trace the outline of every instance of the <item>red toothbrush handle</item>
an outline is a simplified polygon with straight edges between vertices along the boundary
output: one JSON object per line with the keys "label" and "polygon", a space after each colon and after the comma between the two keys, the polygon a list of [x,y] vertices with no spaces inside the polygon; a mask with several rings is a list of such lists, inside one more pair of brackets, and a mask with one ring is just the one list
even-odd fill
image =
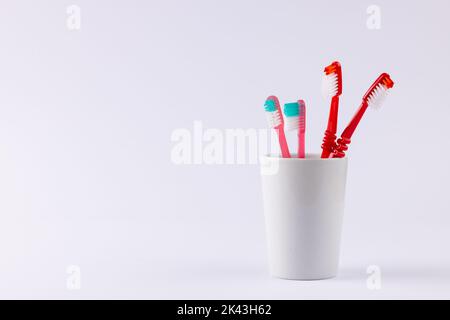
{"label": "red toothbrush handle", "polygon": [[351,140],[351,139],[346,138],[342,137],[337,140],[337,146],[333,154],[333,158],[341,158],[345,157],[345,151],[349,150],[348,149],[348,144],[350,144]]}
{"label": "red toothbrush handle", "polygon": [[322,152],[321,158],[327,158],[334,152],[336,144],[336,135],[332,132],[330,130],[326,130],[325,133],[322,146],[323,151]]}
{"label": "red toothbrush handle", "polygon": [[321,158],[327,158],[333,153],[336,146],[336,138],[337,124],[338,114],[339,96],[334,96],[332,99],[330,109],[327,128],[323,140],[322,149],[323,149],[322,153]]}
{"label": "red toothbrush handle", "polygon": [[338,139],[337,144],[332,157],[335,158],[341,158],[345,157],[345,153],[348,149],[348,145],[350,144],[352,136],[358,125],[368,106],[368,103],[365,101],[363,101],[358,110],[348,125],[344,130],[342,134],[340,139]]}

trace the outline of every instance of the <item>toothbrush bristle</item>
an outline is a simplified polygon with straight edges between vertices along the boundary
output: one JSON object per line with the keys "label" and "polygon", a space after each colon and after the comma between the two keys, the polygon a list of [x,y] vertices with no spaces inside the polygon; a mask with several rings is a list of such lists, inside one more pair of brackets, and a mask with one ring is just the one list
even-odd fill
{"label": "toothbrush bristle", "polygon": [[375,87],[367,99],[369,106],[375,109],[379,109],[388,95],[388,88],[383,84],[379,84],[379,85]]}
{"label": "toothbrush bristle", "polygon": [[272,96],[271,95],[265,102],[264,106],[267,119],[270,128],[276,128],[283,124],[283,119],[280,111],[278,99],[276,97]]}
{"label": "toothbrush bristle", "polygon": [[291,131],[296,130],[299,128],[299,124],[300,118],[298,117],[288,117],[290,118],[286,118],[285,122],[285,126],[284,127],[285,131]]}
{"label": "toothbrush bristle", "polygon": [[288,103],[284,105],[284,109],[285,121],[284,127],[286,131],[290,131],[295,130],[299,128],[299,113],[300,115],[299,105],[296,101],[295,103]]}
{"label": "toothbrush bristle", "polygon": [[338,92],[338,82],[337,77],[334,73],[329,75],[325,75],[323,78],[322,85],[322,92],[323,96],[327,98],[330,97],[334,97]]}
{"label": "toothbrush bristle", "polygon": [[324,69],[324,75],[322,83],[322,93],[326,98],[331,97],[338,96],[342,94],[342,74],[341,67],[339,62],[335,61]]}
{"label": "toothbrush bristle", "polygon": [[266,113],[267,120],[270,128],[275,128],[279,127],[282,123],[280,112],[277,110],[271,112],[269,111],[264,112]]}
{"label": "toothbrush bristle", "polygon": [[380,108],[382,104],[386,98],[388,94],[389,89],[391,89],[394,85],[394,83],[388,74],[383,73],[374,83],[364,97],[370,107],[376,109]]}
{"label": "toothbrush bristle", "polygon": [[264,107],[266,112],[273,112],[277,110],[275,101],[271,100],[266,100]]}

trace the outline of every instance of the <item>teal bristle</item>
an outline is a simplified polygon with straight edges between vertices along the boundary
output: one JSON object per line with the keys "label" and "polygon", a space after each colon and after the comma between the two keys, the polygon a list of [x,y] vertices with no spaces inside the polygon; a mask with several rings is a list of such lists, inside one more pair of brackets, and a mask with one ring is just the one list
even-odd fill
{"label": "teal bristle", "polygon": [[284,106],[284,113],[286,117],[294,117],[299,116],[299,105],[296,101],[295,103],[286,103]]}
{"label": "teal bristle", "polygon": [[276,110],[276,105],[274,101],[272,100],[267,100],[264,105],[266,113],[267,112],[275,112]]}

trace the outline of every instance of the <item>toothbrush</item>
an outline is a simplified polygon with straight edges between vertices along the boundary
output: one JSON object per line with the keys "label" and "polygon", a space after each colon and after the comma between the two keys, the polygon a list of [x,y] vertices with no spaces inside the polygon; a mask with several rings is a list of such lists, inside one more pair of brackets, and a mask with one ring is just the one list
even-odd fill
{"label": "toothbrush", "polygon": [[336,145],[336,137],[338,113],[339,101],[339,97],[342,93],[342,75],[341,66],[339,62],[335,61],[324,69],[324,75],[322,85],[322,91],[323,95],[327,97],[331,97],[330,109],[327,128],[323,140],[322,149],[322,153],[321,158],[328,158],[333,152]]}
{"label": "toothbrush", "polygon": [[298,147],[297,158],[305,158],[305,104],[303,100],[299,100],[298,102],[292,103],[288,103],[284,105],[285,127],[285,131],[292,131],[297,130],[298,140]]}
{"label": "toothbrush", "polygon": [[352,136],[355,130],[366,110],[370,106],[376,108],[380,107],[386,97],[388,90],[392,88],[394,84],[390,77],[387,73],[382,73],[379,77],[372,85],[363,97],[362,102],[358,110],[348,125],[343,132],[340,139],[338,139],[336,148],[333,155],[333,158],[341,158],[345,157],[345,153],[348,149],[348,144],[350,144]]}
{"label": "toothbrush", "polygon": [[282,115],[280,104],[278,98],[275,96],[271,96],[266,99],[265,105],[264,105],[268,122],[270,127],[276,130],[278,135],[281,152],[283,158],[289,158],[291,157],[285,135],[284,128],[284,121]]}
{"label": "toothbrush", "polygon": [[298,144],[298,157],[301,158],[305,158],[305,142],[306,122],[306,106],[304,101],[303,100],[299,100],[298,102],[300,111],[299,120]]}

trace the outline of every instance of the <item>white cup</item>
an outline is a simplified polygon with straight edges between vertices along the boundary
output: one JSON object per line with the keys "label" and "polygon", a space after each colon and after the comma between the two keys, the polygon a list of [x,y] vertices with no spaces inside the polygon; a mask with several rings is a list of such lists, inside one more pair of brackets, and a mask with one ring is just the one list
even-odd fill
{"label": "white cup", "polygon": [[316,280],[336,277],[338,268],[341,233],[344,209],[347,168],[347,158],[335,159],[321,159],[319,155],[307,155],[305,159],[293,158],[281,158],[274,156],[265,156],[261,158],[261,171],[265,220],[269,255],[270,271],[273,276],[286,279],[305,280]]}

